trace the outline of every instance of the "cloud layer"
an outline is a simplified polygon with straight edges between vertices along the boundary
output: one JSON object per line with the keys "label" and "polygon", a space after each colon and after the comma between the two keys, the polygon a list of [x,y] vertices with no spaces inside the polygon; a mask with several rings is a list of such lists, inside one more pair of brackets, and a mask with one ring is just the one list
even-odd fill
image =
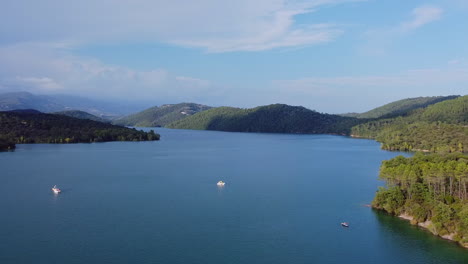
{"label": "cloud layer", "polygon": [[162,0],[100,0],[64,1],[46,0],[38,1],[16,0],[7,0],[0,7],[0,34],[4,40],[20,42],[55,42],[73,44],[104,42],[131,42],[136,40],[140,42],[163,42],[192,47],[198,47],[210,52],[247,51],[256,51],[282,47],[292,47],[316,44],[333,40],[341,31],[333,25],[320,23],[316,24],[297,25],[294,20],[297,15],[312,13],[322,6],[357,1],[355,0],[298,0],[294,1],[282,0],[238,0],[234,1],[200,0],[195,2],[183,0],[166,1]]}
{"label": "cloud layer", "polygon": [[175,75],[163,69],[156,69],[148,71],[141,71],[121,66],[105,64],[95,59],[74,56],[65,52],[52,49],[46,44],[21,44],[1,47],[0,48],[0,91],[12,90],[24,90],[37,93],[64,93],[87,96],[91,95],[96,97],[120,99],[145,100],[155,100],[162,98],[168,102],[174,102],[199,100],[205,94],[217,95],[218,90],[210,81]]}
{"label": "cloud layer", "polygon": [[[367,53],[380,54],[391,48],[391,44],[405,38],[409,38],[423,27],[441,19],[444,12],[441,7],[426,5],[397,11],[406,18],[395,22],[392,16],[388,25],[369,31],[368,26],[344,26],[324,16],[314,16],[322,9],[360,0],[239,0],[235,1],[201,0],[195,2],[186,0],[165,1],[161,0],[92,0],[70,1],[44,0],[40,1],[24,0],[5,0],[0,5],[0,91],[23,90],[39,93],[60,93],[120,99],[142,100],[169,103],[192,101],[215,105],[251,106],[279,102],[304,105],[322,111],[339,112],[343,105],[355,104],[356,112],[366,101],[375,99],[376,105],[386,103],[378,100],[399,99],[403,96],[419,96],[423,90],[426,95],[438,95],[444,86],[448,94],[461,89],[468,81],[468,72],[458,59],[435,70],[407,71],[398,74],[374,75],[363,73],[359,76],[307,77],[296,79],[256,82],[257,87],[251,90],[247,80],[243,87],[232,87],[228,76],[223,84],[162,69],[140,70],[123,65],[111,65],[94,58],[78,56],[73,53],[77,47],[110,44],[163,43],[199,49],[205,52],[215,53],[264,51],[279,48],[303,47],[337,40],[350,27],[368,30],[363,41],[367,43],[363,49]],[[204,54],[223,59],[238,54]],[[347,10],[341,8],[332,19],[347,15]],[[349,42],[336,46],[344,50]],[[463,54],[454,54],[452,58],[466,56]],[[332,55],[324,59],[338,60]],[[327,76],[333,76],[334,72],[328,72]],[[275,56],[265,52],[261,55]],[[363,43],[352,43],[363,47]],[[336,54],[346,55],[339,50]],[[349,33],[342,38],[350,38]]]}
{"label": "cloud layer", "polygon": [[414,8],[412,11],[409,19],[400,23],[387,28],[382,28],[369,30],[364,34],[366,42],[361,48],[361,53],[373,55],[385,55],[392,45],[394,43],[418,29],[442,18],[443,9],[439,7],[428,5],[425,5]]}
{"label": "cloud layer", "polygon": [[414,97],[424,95],[460,94],[465,88],[468,82],[468,65],[460,59],[447,62],[436,69],[409,70],[398,74],[325,77],[307,77],[299,79],[279,80],[272,81],[254,89],[232,87],[207,80],[173,74],[163,69],[143,71],[115,65],[109,65],[92,58],[78,57],[63,51],[52,49],[46,44],[20,44],[0,48],[0,92],[16,90],[24,90],[36,93],[61,93],[127,101],[151,101],[157,103],[197,102],[212,105],[226,105],[250,107],[262,104],[283,103],[302,105],[321,111],[335,113],[350,111],[367,111],[373,106],[378,106],[403,97]]}

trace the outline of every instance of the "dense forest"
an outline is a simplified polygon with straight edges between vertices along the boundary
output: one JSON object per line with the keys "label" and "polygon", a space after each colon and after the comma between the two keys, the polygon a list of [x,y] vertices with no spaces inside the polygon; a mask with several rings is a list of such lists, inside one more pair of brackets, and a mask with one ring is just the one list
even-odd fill
{"label": "dense forest", "polygon": [[248,109],[227,107],[220,107],[201,112],[181,120],[171,123],[166,127],[173,128],[188,129],[211,130],[239,132],[255,132],[278,133],[303,133],[318,134],[322,133],[337,134],[348,134],[352,126],[362,122],[356,118],[344,117],[336,115],[324,114],[298,106],[291,106],[283,104],[275,104]]}
{"label": "dense forest", "polygon": [[388,188],[380,188],[376,194],[373,203],[373,207],[384,210],[394,215],[404,215],[415,224],[419,224],[427,228],[433,233],[459,242],[468,247],[468,156],[461,154],[446,154],[446,155],[418,153],[410,159],[400,156],[383,162],[380,171],[380,178],[387,183]]}
{"label": "dense forest", "polygon": [[358,137],[372,138],[382,143],[382,149],[392,150],[438,152],[442,153],[453,152],[468,152],[468,96],[463,96],[455,99],[445,101],[434,104],[422,109],[417,109],[412,111],[405,116],[375,120],[354,126],[351,130],[352,135]]}
{"label": "dense forest", "polygon": [[129,126],[146,127],[154,127],[165,126],[170,123],[179,120],[183,119],[196,113],[210,109],[211,107],[204,105],[192,103],[182,103],[178,104],[173,104],[163,105],[159,107],[153,107],[145,110],[113,121],[113,124]]}
{"label": "dense forest", "polygon": [[0,144],[5,149],[13,143],[80,143],[93,142],[116,141],[138,141],[159,140],[159,135],[153,131],[147,132],[139,131],[128,128],[90,120],[79,119],[61,115],[50,114],[46,114],[35,111],[26,111],[8,112],[0,112],[0,133],[1,137]]}

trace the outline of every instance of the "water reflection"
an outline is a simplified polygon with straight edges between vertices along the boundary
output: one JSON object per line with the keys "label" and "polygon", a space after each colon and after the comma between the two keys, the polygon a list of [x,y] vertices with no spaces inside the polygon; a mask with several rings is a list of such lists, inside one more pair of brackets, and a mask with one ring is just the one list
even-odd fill
{"label": "water reflection", "polygon": [[54,192],[52,192],[52,200],[54,203],[55,204],[57,202],[59,194]]}
{"label": "water reflection", "polygon": [[221,195],[223,193],[225,186],[224,182],[223,184],[219,184],[219,181],[217,184],[218,194]]}
{"label": "water reflection", "polygon": [[392,251],[401,252],[412,251],[419,259],[417,260],[427,260],[427,263],[468,263],[468,257],[466,253],[466,250],[454,242],[448,241],[432,234],[428,231],[416,226],[412,225],[407,221],[378,210],[372,210],[379,224],[379,238],[393,243],[385,243],[385,245],[394,245]]}

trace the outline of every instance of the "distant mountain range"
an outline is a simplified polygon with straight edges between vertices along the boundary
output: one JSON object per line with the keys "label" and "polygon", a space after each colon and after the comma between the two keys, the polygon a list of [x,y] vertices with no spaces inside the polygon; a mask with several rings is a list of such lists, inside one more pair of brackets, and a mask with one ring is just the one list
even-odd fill
{"label": "distant mountain range", "polygon": [[181,103],[179,104],[169,104],[163,105],[158,107],[156,106],[134,114],[117,119],[112,122],[115,124],[128,126],[147,127],[152,127],[165,126],[170,123],[176,121],[180,120],[192,115],[212,108],[212,107],[204,105],[192,103]]}
{"label": "distant mountain range", "polygon": [[61,95],[37,95],[27,92],[14,92],[8,93],[0,94],[0,111],[7,111],[19,109],[33,109],[47,113],[71,110],[81,110],[99,117],[107,119],[111,119],[134,112],[141,108],[141,106],[135,106],[131,104],[122,104],[93,100],[77,96]]}
{"label": "distant mountain range", "polygon": [[114,118],[111,123],[126,126],[149,127],[163,126],[170,128],[226,131],[239,132],[293,133],[316,134],[342,134],[375,139],[383,143],[382,147],[391,150],[421,150],[439,152],[468,151],[468,96],[443,96],[410,98],[396,101],[363,113],[353,113],[342,115],[334,115],[321,113],[299,106],[293,106],[282,104],[275,104],[246,109],[230,107],[213,107],[192,103],[170,104],[152,107],[137,113],[115,119],[117,113],[126,112],[119,106],[71,96],[55,96],[35,95],[25,92],[0,94],[0,110],[27,109],[34,109],[43,112],[56,112],[61,115],[103,122],[110,117]]}

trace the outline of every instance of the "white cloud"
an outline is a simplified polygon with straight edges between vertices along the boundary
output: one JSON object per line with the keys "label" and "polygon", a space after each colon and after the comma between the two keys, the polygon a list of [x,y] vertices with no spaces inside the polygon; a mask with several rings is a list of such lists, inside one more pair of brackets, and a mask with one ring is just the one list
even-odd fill
{"label": "white cloud", "polygon": [[400,39],[414,31],[434,21],[441,19],[444,10],[435,6],[430,6],[426,5],[415,8],[412,11],[410,20],[398,24],[387,28],[373,29],[364,33],[365,41],[363,45],[359,47],[359,52],[364,54],[381,56],[382,55],[386,55],[391,48],[393,43],[397,42]]}
{"label": "white cloud", "polygon": [[220,52],[243,51],[258,51],[267,50],[284,47],[293,47],[310,45],[328,42],[336,38],[336,37],[343,32],[335,27],[336,26],[323,24],[324,25],[314,25],[299,29],[290,30],[289,28],[281,28],[277,29],[273,28],[273,32],[266,31],[259,34],[245,37],[228,39],[207,39],[201,40],[175,41],[174,43],[185,46],[190,46],[204,48],[209,52]]}
{"label": "white cloud", "polygon": [[38,93],[59,93],[98,97],[111,99],[154,100],[172,102],[206,100],[210,97],[202,98],[207,94],[216,94],[220,88],[209,81],[185,76],[180,76],[169,72],[163,69],[143,70],[137,70],[126,67],[105,64],[95,59],[75,56],[65,52],[49,48],[48,45],[39,44],[35,45],[29,44],[25,45],[21,44],[4,47],[0,47],[0,91],[23,90]]}
{"label": "white cloud", "polygon": [[211,52],[246,51],[256,51],[284,47],[292,47],[316,44],[331,41],[341,33],[340,29],[330,24],[315,24],[299,25],[294,21],[297,15],[312,13],[322,6],[357,1],[353,0],[240,0],[233,1],[203,0],[194,1],[178,0],[167,1],[163,0],[99,0],[62,1],[48,0],[5,0],[0,5],[0,34],[5,41],[16,42],[53,42],[70,45],[87,43],[120,42],[164,42],[185,46],[201,48]]}
{"label": "white cloud", "polygon": [[422,6],[415,8],[412,12],[412,16],[413,16],[411,20],[403,23],[401,24],[399,29],[404,32],[414,30],[427,24],[434,21],[439,20],[442,16],[443,10],[440,8],[433,6]]}

